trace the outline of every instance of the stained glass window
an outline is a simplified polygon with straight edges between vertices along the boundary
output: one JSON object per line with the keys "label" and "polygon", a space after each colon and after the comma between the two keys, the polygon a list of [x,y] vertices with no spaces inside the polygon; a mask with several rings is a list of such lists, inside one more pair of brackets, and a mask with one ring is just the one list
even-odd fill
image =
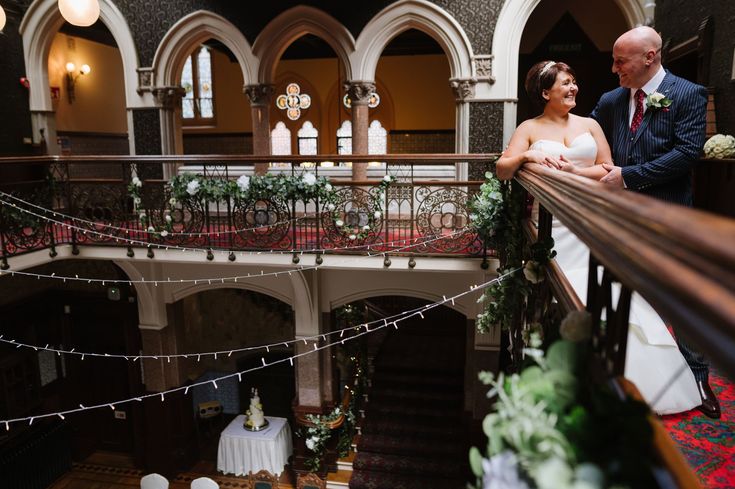
{"label": "stained glass window", "polygon": [[350,120],[345,120],[342,124],[337,131],[337,154],[352,154],[352,125]]}
{"label": "stained glass window", "polygon": [[387,131],[381,124],[379,120],[374,120],[369,124],[368,135],[368,154],[387,154]]}
{"label": "stained glass window", "polygon": [[291,155],[291,133],[284,123],[279,121],[271,132],[272,155]]}
{"label": "stained glass window", "polygon": [[311,98],[309,95],[300,93],[302,88],[296,83],[290,83],[286,88],[286,93],[279,95],[276,99],[276,107],[282,110],[286,110],[287,116],[290,120],[298,120],[301,115],[301,111],[309,108],[311,104]]}
{"label": "stained glass window", "polygon": [[298,153],[301,155],[316,155],[318,152],[318,131],[310,121],[305,121],[300,130],[299,128],[297,135],[298,145]]}
{"label": "stained glass window", "polygon": [[181,77],[181,85],[185,91],[182,101],[182,117],[187,124],[199,124],[204,123],[211,124],[214,114],[212,67],[212,58],[210,49],[203,45],[191,54],[185,62]]}

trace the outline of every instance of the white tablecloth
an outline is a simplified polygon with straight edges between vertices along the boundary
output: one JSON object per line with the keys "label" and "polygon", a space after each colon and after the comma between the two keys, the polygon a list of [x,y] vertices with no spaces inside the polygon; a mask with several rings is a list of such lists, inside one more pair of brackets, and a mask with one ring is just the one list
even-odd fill
{"label": "white tablecloth", "polygon": [[277,475],[281,473],[293,451],[291,431],[286,419],[275,417],[266,417],[270,425],[262,431],[252,432],[244,429],[243,424],[245,419],[245,415],[238,415],[225,429],[221,434],[219,441],[217,461],[217,470],[226,473],[232,473],[236,475],[247,475],[249,471],[256,472],[263,469]]}

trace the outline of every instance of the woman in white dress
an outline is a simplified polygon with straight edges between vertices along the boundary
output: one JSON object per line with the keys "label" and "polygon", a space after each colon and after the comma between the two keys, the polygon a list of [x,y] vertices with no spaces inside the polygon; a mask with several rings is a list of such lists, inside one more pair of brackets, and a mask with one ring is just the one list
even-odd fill
{"label": "woman in white dress", "polygon": [[[543,61],[533,66],[527,75],[525,87],[528,94],[536,104],[543,108],[542,114],[519,125],[511,139],[509,145],[496,163],[498,179],[510,179],[524,164],[538,164],[598,180],[607,173],[601,163],[613,164],[609,146],[599,125],[595,120],[569,113],[575,107],[578,88],[573,70],[565,62]],[[694,377],[665,324],[649,304],[634,292],[631,306],[625,370],[625,376],[633,382],[654,411],[660,414],[670,414],[689,410],[702,403]],[[589,251],[586,245],[555,219],[551,228],[557,254],[556,260],[581,300],[586,299]]]}

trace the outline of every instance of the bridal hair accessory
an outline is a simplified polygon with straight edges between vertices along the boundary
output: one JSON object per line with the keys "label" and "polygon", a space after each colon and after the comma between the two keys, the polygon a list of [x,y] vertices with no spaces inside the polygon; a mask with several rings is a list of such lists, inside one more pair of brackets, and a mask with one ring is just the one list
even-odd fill
{"label": "bridal hair accessory", "polygon": [[539,74],[539,78],[543,76],[552,66],[556,64],[556,62],[554,61],[549,61],[549,62],[545,64],[543,68],[540,70]]}

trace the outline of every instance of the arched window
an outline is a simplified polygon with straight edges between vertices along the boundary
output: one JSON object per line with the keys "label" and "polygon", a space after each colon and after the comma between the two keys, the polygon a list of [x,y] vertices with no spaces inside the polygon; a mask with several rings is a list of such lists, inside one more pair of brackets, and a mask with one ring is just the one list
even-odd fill
{"label": "arched window", "polygon": [[279,121],[271,132],[272,155],[291,155],[291,133],[283,121]]}
{"label": "arched window", "polygon": [[342,124],[337,131],[337,154],[352,154],[352,125],[350,120],[345,120]]}
{"label": "arched window", "polygon": [[387,154],[387,131],[381,124],[379,120],[374,120],[369,124],[368,135],[368,154]]}
{"label": "arched window", "polygon": [[297,131],[298,154],[303,155],[316,155],[318,152],[318,131],[310,121],[305,121],[301,128]]}
{"label": "arched window", "polygon": [[185,90],[185,94],[182,100],[182,116],[185,124],[212,124],[214,120],[213,85],[212,78],[212,57],[209,48],[203,45],[193,52],[186,60],[181,77],[181,84]]}

